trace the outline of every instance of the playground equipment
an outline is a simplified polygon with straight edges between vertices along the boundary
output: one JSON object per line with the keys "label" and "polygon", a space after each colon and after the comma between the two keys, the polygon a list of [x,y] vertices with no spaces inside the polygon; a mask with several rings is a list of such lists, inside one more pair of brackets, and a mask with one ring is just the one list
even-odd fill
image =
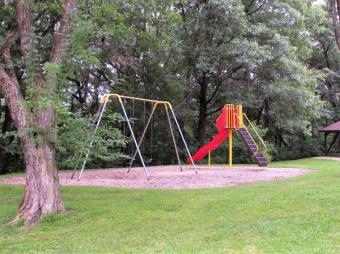
{"label": "playground equipment", "polygon": [[[229,138],[229,167],[232,168],[233,150],[232,152],[233,144],[233,134],[234,130],[238,131],[242,139],[246,145],[250,153],[256,161],[259,166],[267,166],[268,163],[264,156],[264,153],[267,152],[267,147],[263,140],[254,127],[248,118],[243,112],[242,105],[226,104],[223,108],[219,117],[215,121],[218,133],[209,143],[201,147],[191,158],[189,156],[186,161],[189,163],[196,162],[202,160],[208,154],[208,160],[209,168],[211,165],[211,152],[221,145],[225,140]],[[262,152],[259,148],[259,145],[255,141],[249,130],[253,130],[252,131],[259,141],[263,147]]]}
{"label": "playground equipment", "polygon": [[[178,163],[180,170],[182,171],[181,161],[180,160],[178,151],[174,132],[169,111],[170,111],[173,119],[177,128],[179,134],[184,144],[188,157],[188,158],[192,158],[183,134],[182,132],[171,104],[167,101],[161,101],[142,98],[127,96],[116,94],[105,94],[101,99],[100,103],[100,107],[98,111],[98,117],[96,120],[96,125],[92,136],[88,146],[84,161],[81,168],[78,180],[80,180],[85,168],[89,154],[93,144],[93,139],[96,134],[100,124],[105,110],[108,103],[110,99],[117,99],[120,105],[124,118],[130,131],[133,143],[136,149],[133,156],[127,172],[129,172],[135,160],[137,155],[138,155],[143,167],[146,176],[149,181],[150,176],[140,149],[142,143],[146,133],[150,124],[155,111],[160,105],[164,107],[168,121],[171,133],[172,141],[173,141]],[[123,100],[132,100],[133,106],[135,101],[142,101],[145,103],[151,103],[152,110],[144,128],[142,135],[138,143],[132,125],[124,105]],[[191,163],[196,173],[198,173],[193,159]],[[76,173],[74,172],[71,177],[72,179]]]}
{"label": "playground equipment", "polygon": [[[144,154],[144,162],[146,165],[150,165],[152,163],[153,159],[153,125],[152,123],[154,119],[154,116],[147,125],[150,125],[150,135],[149,133],[150,139],[150,157],[146,159]],[[133,117],[130,119],[131,125],[133,130],[135,130],[135,104],[135,100],[132,100],[132,112],[129,114]],[[130,169],[134,163],[137,153],[136,155],[137,149],[135,152],[133,144],[131,144],[131,153],[133,157],[128,162],[129,168],[128,173]],[[143,117],[144,129],[146,125],[146,101],[143,101]],[[127,136],[126,129],[126,122],[124,119],[123,124],[123,136],[125,137]],[[127,100],[125,98],[123,102],[125,106],[127,104]],[[146,131],[143,136],[143,139],[146,135]],[[152,110],[153,106],[152,104],[151,108]],[[177,150],[176,148],[176,152],[177,154]]]}

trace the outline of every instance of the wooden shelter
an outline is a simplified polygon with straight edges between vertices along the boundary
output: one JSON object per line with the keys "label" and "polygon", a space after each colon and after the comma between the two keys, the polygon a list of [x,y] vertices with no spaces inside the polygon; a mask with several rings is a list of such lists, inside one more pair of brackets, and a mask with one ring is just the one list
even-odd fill
{"label": "wooden shelter", "polygon": [[[339,136],[340,130],[340,121],[338,121],[326,127],[319,129],[319,132],[324,132],[325,134],[325,141],[326,151],[325,155],[329,155],[328,154],[335,143]],[[327,147],[327,136],[332,133],[334,133],[335,134],[332,142],[328,148]]]}

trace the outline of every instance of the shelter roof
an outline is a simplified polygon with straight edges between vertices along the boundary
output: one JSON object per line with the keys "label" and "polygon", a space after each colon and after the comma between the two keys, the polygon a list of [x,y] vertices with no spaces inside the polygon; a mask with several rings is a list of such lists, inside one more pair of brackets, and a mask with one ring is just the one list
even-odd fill
{"label": "shelter roof", "polygon": [[320,132],[340,132],[340,121],[338,121],[326,127],[319,129]]}

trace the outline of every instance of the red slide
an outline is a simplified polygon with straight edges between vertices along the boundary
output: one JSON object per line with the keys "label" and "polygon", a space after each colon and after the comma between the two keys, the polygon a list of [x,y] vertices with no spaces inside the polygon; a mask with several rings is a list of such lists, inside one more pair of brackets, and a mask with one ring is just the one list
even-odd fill
{"label": "red slide", "polygon": [[[222,144],[225,139],[229,137],[229,133],[228,129],[224,129],[216,135],[209,143],[201,147],[192,157],[192,158],[194,162],[202,160],[209,152],[214,150]],[[187,158],[187,163],[189,163],[191,162],[190,158]]]}
{"label": "red slide", "polygon": [[[192,157],[192,159],[194,162],[202,160],[209,152],[214,150],[222,144],[224,140],[228,138],[229,136],[229,130],[225,128],[226,124],[226,109],[224,108],[223,107],[221,115],[216,119],[216,124],[218,132],[219,133],[215,136],[213,138],[209,143],[201,147]],[[190,158],[187,158],[185,162],[190,163],[191,162]]]}

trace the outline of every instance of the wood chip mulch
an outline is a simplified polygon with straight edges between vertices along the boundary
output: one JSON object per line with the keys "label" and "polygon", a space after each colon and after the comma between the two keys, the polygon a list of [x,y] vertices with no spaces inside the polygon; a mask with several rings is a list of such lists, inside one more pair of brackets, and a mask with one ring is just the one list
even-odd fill
{"label": "wood chip mulch", "polygon": [[[70,179],[72,172],[60,172],[59,176],[62,185],[71,186],[96,186],[116,188],[151,189],[189,189],[212,188],[218,188],[258,182],[276,180],[298,176],[312,172],[313,170],[292,168],[263,168],[247,166],[248,167],[237,167],[230,169],[224,166],[215,166],[210,169],[206,167],[198,167],[198,174],[191,168],[187,166],[183,167],[183,171],[180,171],[178,166],[158,166],[154,167],[149,167],[150,180],[147,179],[142,168],[132,168],[129,174],[125,168],[98,170],[86,170],[83,175],[80,181],[76,179]],[[26,178],[17,176],[3,179],[0,180],[0,184],[24,185]]]}

